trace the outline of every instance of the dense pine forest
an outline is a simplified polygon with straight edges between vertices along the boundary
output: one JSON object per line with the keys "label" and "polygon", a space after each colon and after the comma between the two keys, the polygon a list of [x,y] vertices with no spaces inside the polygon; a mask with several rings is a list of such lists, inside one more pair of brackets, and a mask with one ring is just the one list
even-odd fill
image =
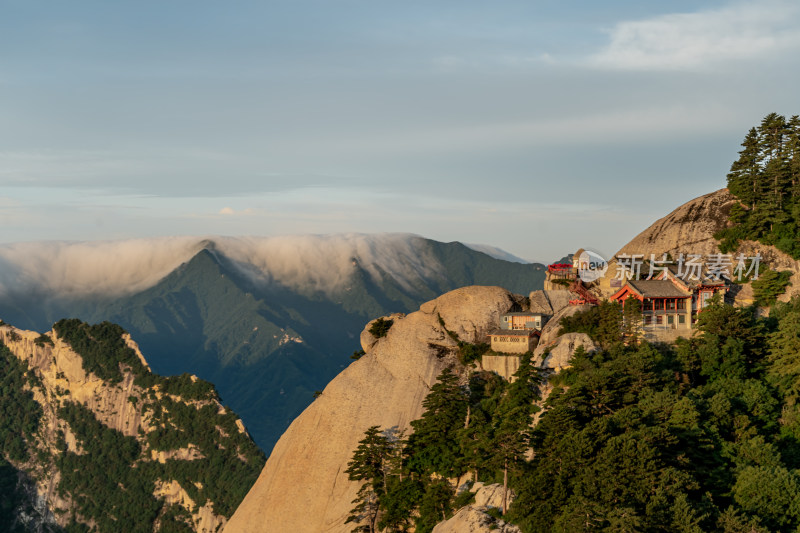
{"label": "dense pine forest", "polygon": [[731,210],[730,217],[733,226],[723,230],[715,236],[722,240],[722,251],[733,251],[741,239],[757,240],[765,244],[772,245],[796,259],[800,259],[800,117],[796,115],[787,120],[784,116],[772,113],[764,118],[759,126],[751,129],[746,135],[738,158],[732,165],[727,178],[729,191],[741,201]]}

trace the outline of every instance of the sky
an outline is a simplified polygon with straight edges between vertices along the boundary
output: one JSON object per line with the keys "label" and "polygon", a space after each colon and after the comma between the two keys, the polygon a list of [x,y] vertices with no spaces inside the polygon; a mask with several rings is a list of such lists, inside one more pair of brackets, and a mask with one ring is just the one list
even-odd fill
{"label": "sky", "polygon": [[198,0],[80,1],[0,0],[0,243],[48,240],[106,240],[188,235],[255,235],[409,232],[438,240],[490,244],[529,260],[552,261],[583,246],[609,256],[654,221],[694,197],[722,188],[745,133],[768,113],[797,114],[797,88],[800,83],[800,4],[790,1],[491,1],[274,0],[217,2]]}

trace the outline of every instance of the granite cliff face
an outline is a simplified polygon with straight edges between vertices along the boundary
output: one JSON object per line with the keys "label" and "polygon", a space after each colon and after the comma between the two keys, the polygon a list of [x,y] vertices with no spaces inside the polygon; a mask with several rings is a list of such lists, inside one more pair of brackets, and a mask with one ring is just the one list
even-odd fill
{"label": "granite cliff face", "polygon": [[730,209],[736,202],[736,198],[725,189],[719,190],[696,198],[682,205],[655,222],[624,246],[618,253],[671,253],[677,256],[678,252],[704,254],[717,252],[717,242],[712,235],[726,226]]}
{"label": "granite cliff face", "polygon": [[299,532],[349,532],[353,527],[344,523],[360,485],[348,480],[344,469],[365,430],[372,425],[408,431],[410,422],[422,415],[422,402],[441,371],[456,361],[456,344],[440,323],[440,317],[446,328],[468,342],[482,342],[489,330],[496,326],[500,315],[514,304],[514,296],[502,288],[473,286],[455,290],[422,305],[419,310],[404,316],[394,315],[394,323],[386,336],[376,340],[370,335],[361,336],[366,354],[338,375],[324,390],[321,396],[296,419],[276,445],[260,477],[225,528],[225,533],[290,531]]}
{"label": "granite cliff face", "polygon": [[[14,467],[23,473],[33,497],[37,516],[25,518],[42,529],[51,525],[66,526],[72,523],[100,526],[96,518],[83,515],[80,501],[89,497],[82,489],[94,483],[87,472],[84,486],[80,471],[70,471],[68,483],[64,483],[65,463],[65,458],[88,457],[96,446],[105,453],[117,453],[108,449],[111,441],[96,432],[105,430],[85,430],[97,423],[119,437],[113,442],[138,449],[137,468],[155,478],[144,498],[155,497],[162,510],[150,528],[157,531],[165,522],[164,512],[180,516],[176,521],[202,533],[220,531],[227,521],[221,500],[202,492],[202,481],[191,482],[193,474],[182,476],[180,481],[166,475],[173,466],[185,463],[199,466],[206,458],[206,452],[193,443],[172,447],[163,445],[165,441],[180,440],[178,424],[165,413],[165,405],[191,419],[212,411],[215,415],[209,423],[219,423],[219,431],[228,426],[221,421],[231,416],[212,394],[185,399],[165,387],[166,381],[145,386],[136,383],[137,377],[129,367],[119,364],[121,376],[118,381],[101,378],[87,368],[84,358],[54,330],[42,335],[36,332],[20,330],[4,324],[0,327],[0,349],[7,348],[2,357],[14,357],[27,367],[27,381],[24,388],[42,409],[35,434],[26,436],[26,459],[13,461]],[[149,374],[147,364],[136,343],[127,335],[122,335],[123,345],[132,350]],[[113,464],[98,464],[99,469],[108,468],[108,477],[114,477]],[[228,424],[242,432],[241,437],[249,441],[243,425]],[[203,385],[188,378],[183,390],[192,390],[192,384]],[[72,407],[73,418],[65,416],[65,408]],[[141,521],[148,520],[147,513],[142,512]],[[98,463],[103,463],[103,457],[94,457]],[[249,455],[249,451],[241,449],[242,456]],[[148,438],[157,431],[158,439]],[[236,455],[238,447],[229,451]]]}

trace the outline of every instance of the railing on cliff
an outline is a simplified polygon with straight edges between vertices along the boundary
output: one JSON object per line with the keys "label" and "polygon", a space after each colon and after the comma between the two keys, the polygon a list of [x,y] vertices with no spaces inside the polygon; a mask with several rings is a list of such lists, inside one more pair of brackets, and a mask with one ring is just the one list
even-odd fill
{"label": "railing on cliff", "polygon": [[570,291],[581,297],[579,298],[569,300],[570,305],[575,305],[590,304],[594,305],[598,304],[598,299],[585,287],[580,279],[576,279],[569,287]]}

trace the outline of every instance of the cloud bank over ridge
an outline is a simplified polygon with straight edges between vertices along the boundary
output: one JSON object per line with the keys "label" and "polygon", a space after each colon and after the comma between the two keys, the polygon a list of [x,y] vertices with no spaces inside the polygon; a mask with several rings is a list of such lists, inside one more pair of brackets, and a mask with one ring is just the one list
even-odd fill
{"label": "cloud bank over ridge", "polygon": [[263,237],[193,237],[189,236],[111,241],[75,242],[52,241],[4,244],[0,246],[0,296],[14,292],[34,293],[56,298],[114,297],[138,292],[153,286],[176,268],[204,249],[209,249],[225,257],[258,283],[275,283],[304,291],[330,293],[343,287],[359,265],[377,281],[386,273],[404,286],[411,287],[413,279],[437,277],[443,268],[426,244],[428,240],[412,234],[336,234]]}

